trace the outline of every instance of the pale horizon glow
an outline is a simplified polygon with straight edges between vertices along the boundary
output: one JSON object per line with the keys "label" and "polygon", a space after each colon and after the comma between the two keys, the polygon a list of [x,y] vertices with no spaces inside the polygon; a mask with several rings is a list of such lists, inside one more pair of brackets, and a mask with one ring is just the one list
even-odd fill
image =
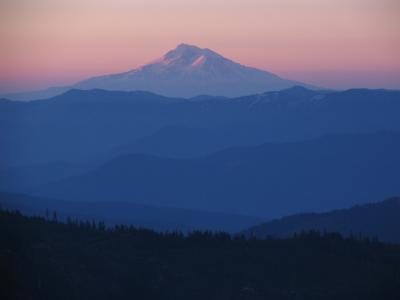
{"label": "pale horizon glow", "polygon": [[344,88],[359,87],[400,89],[400,2],[395,0],[229,0],[59,0],[2,0],[0,6],[0,92],[9,92],[39,89],[60,85],[68,85],[92,76],[127,71],[156,59],[182,42],[208,48],[240,63],[273,72],[283,77],[331,88]]}

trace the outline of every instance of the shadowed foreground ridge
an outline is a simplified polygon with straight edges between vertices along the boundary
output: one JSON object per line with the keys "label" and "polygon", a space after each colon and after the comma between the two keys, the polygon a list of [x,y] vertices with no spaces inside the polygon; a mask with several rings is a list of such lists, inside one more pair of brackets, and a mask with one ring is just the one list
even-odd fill
{"label": "shadowed foreground ridge", "polygon": [[338,234],[321,235],[315,231],[287,239],[247,240],[241,237],[232,238],[224,233],[215,234],[195,232],[185,237],[178,233],[160,234],[147,230],[120,226],[107,230],[103,224],[93,224],[89,222],[70,222],[63,224],[56,221],[35,217],[27,218],[16,212],[0,211],[0,266],[2,282],[0,293],[1,299],[206,299],[397,299],[400,294],[400,246],[388,245],[366,239],[344,239]]}

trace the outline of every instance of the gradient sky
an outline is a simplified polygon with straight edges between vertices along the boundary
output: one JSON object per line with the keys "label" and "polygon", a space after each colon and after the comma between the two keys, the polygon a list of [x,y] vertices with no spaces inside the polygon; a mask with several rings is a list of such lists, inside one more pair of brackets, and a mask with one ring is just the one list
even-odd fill
{"label": "gradient sky", "polygon": [[0,0],[0,92],[6,92],[45,88],[49,86],[70,84],[90,76],[129,70],[155,59],[182,42],[212,49],[227,57],[244,64],[267,70],[285,77],[331,88],[368,87],[400,88],[400,0],[108,0]]}

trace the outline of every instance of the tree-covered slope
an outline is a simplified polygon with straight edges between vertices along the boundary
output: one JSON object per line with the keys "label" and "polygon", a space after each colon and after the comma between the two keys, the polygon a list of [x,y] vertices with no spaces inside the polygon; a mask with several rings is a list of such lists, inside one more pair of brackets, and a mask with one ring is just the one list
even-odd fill
{"label": "tree-covered slope", "polygon": [[185,237],[179,234],[159,234],[149,231],[119,226],[112,230],[105,230],[103,224],[77,223],[62,224],[39,218],[28,218],[19,214],[1,211],[0,216],[0,262],[1,282],[0,295],[2,299],[147,299],[287,299],[400,299],[400,247],[367,240],[343,239],[338,235],[332,234],[324,236],[314,233],[283,240],[247,240],[243,238],[232,238],[226,234],[193,233]]}

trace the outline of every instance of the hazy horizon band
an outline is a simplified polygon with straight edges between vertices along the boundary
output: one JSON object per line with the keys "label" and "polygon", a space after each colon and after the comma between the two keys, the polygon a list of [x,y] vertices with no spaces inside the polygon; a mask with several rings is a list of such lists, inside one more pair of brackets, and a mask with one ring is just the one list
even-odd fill
{"label": "hazy horizon band", "polygon": [[284,77],[330,88],[367,87],[374,88],[400,88],[400,2],[395,0],[299,0],[245,1],[233,0],[228,2],[221,0],[138,0],[134,1],[120,0],[111,1],[75,0],[2,0],[0,6],[0,93],[44,88],[56,85],[67,85],[92,76],[127,71],[155,59],[182,42],[209,48],[240,63],[269,71]]}

